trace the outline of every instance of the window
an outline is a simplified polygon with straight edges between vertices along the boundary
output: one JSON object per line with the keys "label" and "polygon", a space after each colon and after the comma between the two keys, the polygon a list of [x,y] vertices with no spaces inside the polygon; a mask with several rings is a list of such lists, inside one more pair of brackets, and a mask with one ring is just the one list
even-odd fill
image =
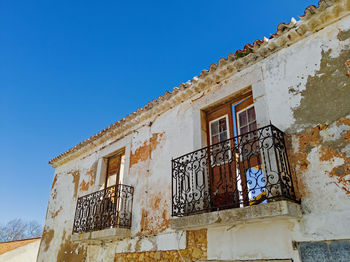
{"label": "window", "polygon": [[237,113],[238,117],[238,124],[239,134],[242,134],[247,133],[253,131],[257,129],[256,118],[254,106],[253,105]]}
{"label": "window", "polygon": [[121,183],[124,169],[125,155],[124,151],[121,152],[107,158],[107,166],[105,184],[105,188],[116,185]]}
{"label": "window", "polygon": [[215,144],[223,141],[228,139],[229,138],[228,121],[228,115],[224,115],[226,116],[221,117],[210,122],[210,140],[211,144]]}

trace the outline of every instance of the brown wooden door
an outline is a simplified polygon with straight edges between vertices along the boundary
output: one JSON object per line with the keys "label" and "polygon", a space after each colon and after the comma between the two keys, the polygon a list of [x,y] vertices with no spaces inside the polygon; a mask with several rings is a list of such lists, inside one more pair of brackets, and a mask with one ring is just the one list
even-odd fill
{"label": "brown wooden door", "polygon": [[237,188],[237,181],[236,162],[235,158],[236,154],[233,140],[228,139],[234,136],[233,127],[232,107],[231,104],[227,104],[207,113],[208,143],[210,146],[208,150],[209,160],[209,185],[212,209],[216,210],[230,208],[239,206],[239,198]]}
{"label": "brown wooden door", "polygon": [[238,137],[237,139],[239,154],[239,179],[241,182],[241,188],[242,192],[243,204],[245,206],[249,205],[249,199],[248,195],[249,191],[247,177],[247,173],[248,169],[262,166],[261,165],[261,158],[259,152],[259,143],[256,137],[256,132],[251,132],[257,129],[255,109],[252,96],[250,96],[243,101],[235,106],[234,110],[236,115],[235,117]]}

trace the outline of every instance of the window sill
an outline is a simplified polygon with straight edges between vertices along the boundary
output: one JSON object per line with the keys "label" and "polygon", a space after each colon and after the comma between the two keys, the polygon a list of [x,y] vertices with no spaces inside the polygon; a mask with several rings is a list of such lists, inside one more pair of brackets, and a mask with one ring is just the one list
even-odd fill
{"label": "window sill", "polygon": [[95,231],[83,233],[74,233],[72,236],[72,240],[75,241],[83,242],[104,241],[112,241],[118,239],[124,238],[130,236],[130,229],[122,228],[116,227],[118,228],[110,228],[102,230]]}
{"label": "window sill", "polygon": [[178,230],[194,230],[204,228],[219,226],[230,226],[244,223],[257,221],[263,219],[280,217],[291,218],[298,218],[302,216],[300,204],[283,200],[284,201],[279,201],[240,208],[236,208],[194,215],[176,218],[171,218],[171,228]]}

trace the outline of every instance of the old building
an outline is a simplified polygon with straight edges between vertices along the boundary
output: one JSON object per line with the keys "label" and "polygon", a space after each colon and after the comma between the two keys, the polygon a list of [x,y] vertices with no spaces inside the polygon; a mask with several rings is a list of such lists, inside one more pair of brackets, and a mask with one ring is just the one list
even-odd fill
{"label": "old building", "polygon": [[167,93],[50,161],[55,171],[38,261],[269,261],[350,261],[350,0],[322,0],[317,7],[309,6],[300,20],[280,24],[276,33],[268,39],[258,40],[212,65],[209,70]]}

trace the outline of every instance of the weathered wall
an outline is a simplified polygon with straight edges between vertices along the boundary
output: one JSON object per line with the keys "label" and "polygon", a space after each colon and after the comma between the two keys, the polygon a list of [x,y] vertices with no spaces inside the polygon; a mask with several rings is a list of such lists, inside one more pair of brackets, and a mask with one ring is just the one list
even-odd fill
{"label": "weathered wall", "polygon": [[348,66],[350,59],[350,18],[348,17],[294,45],[275,54],[256,65],[261,70],[261,79],[252,85],[255,102],[265,106],[264,112],[257,112],[258,118],[262,120],[261,114],[268,115],[272,123],[286,132],[289,137],[290,158],[304,215],[300,221],[261,222],[254,224],[244,224],[231,230],[226,228],[208,230],[208,259],[229,259],[292,258],[296,261],[300,261],[299,253],[292,248],[292,241],[308,241],[338,239],[350,239],[350,165],[350,77],[348,71]]}
{"label": "weathered wall", "polygon": [[[256,107],[258,124],[262,126],[271,122],[289,135],[290,160],[295,174],[304,214],[300,221],[288,220],[247,224],[234,228],[222,228],[208,229],[207,235],[201,231],[201,239],[207,239],[207,245],[197,257],[213,259],[236,259],[289,258],[299,261],[298,252],[292,248],[292,241],[323,240],[344,238],[350,239],[350,228],[347,223],[350,219],[350,142],[350,81],[349,72],[350,18],[348,17],[332,25],[240,72],[225,81],[217,83],[209,90],[201,92],[192,100],[188,100],[160,115],[145,121],[137,130],[116,141],[111,137],[107,138],[101,150],[89,152],[79,159],[67,163],[56,168],[38,261],[106,261],[134,259],[142,257],[152,259],[174,259],[181,251],[185,257],[192,244],[179,248],[179,243],[175,240],[178,233],[170,229],[171,207],[171,158],[179,156],[199,148],[205,145],[205,139],[199,134],[202,129],[201,111],[228,97],[239,93],[243,89],[251,86]],[[101,160],[104,156],[125,147],[126,161],[122,183],[135,186],[131,238],[95,246],[72,242],[71,237],[72,227],[77,197],[100,189],[103,174],[101,167]],[[160,248],[159,244],[164,236],[168,237],[167,250],[156,252]],[[152,246],[142,245],[138,240],[152,236]],[[191,232],[187,232],[187,241],[192,241]],[[187,259],[196,259],[193,255]]]}
{"label": "weathered wall", "polygon": [[303,220],[305,227],[305,238],[319,239],[350,238],[350,227],[346,225],[350,218],[350,178],[349,155],[350,143],[349,137],[350,123],[350,78],[347,71],[347,64],[350,58],[350,20],[349,17],[323,30],[290,48],[281,51],[264,64],[263,69],[268,100],[270,116],[273,123],[282,128],[291,136],[291,147],[294,152],[291,156],[291,161],[294,166],[303,208],[305,213]]}
{"label": "weathered wall", "polygon": [[140,261],[195,261],[205,259],[207,258],[207,234],[206,230],[198,230],[196,231],[187,231],[187,237],[186,248],[179,250],[156,251],[144,252],[120,253],[115,255],[115,262]]}

